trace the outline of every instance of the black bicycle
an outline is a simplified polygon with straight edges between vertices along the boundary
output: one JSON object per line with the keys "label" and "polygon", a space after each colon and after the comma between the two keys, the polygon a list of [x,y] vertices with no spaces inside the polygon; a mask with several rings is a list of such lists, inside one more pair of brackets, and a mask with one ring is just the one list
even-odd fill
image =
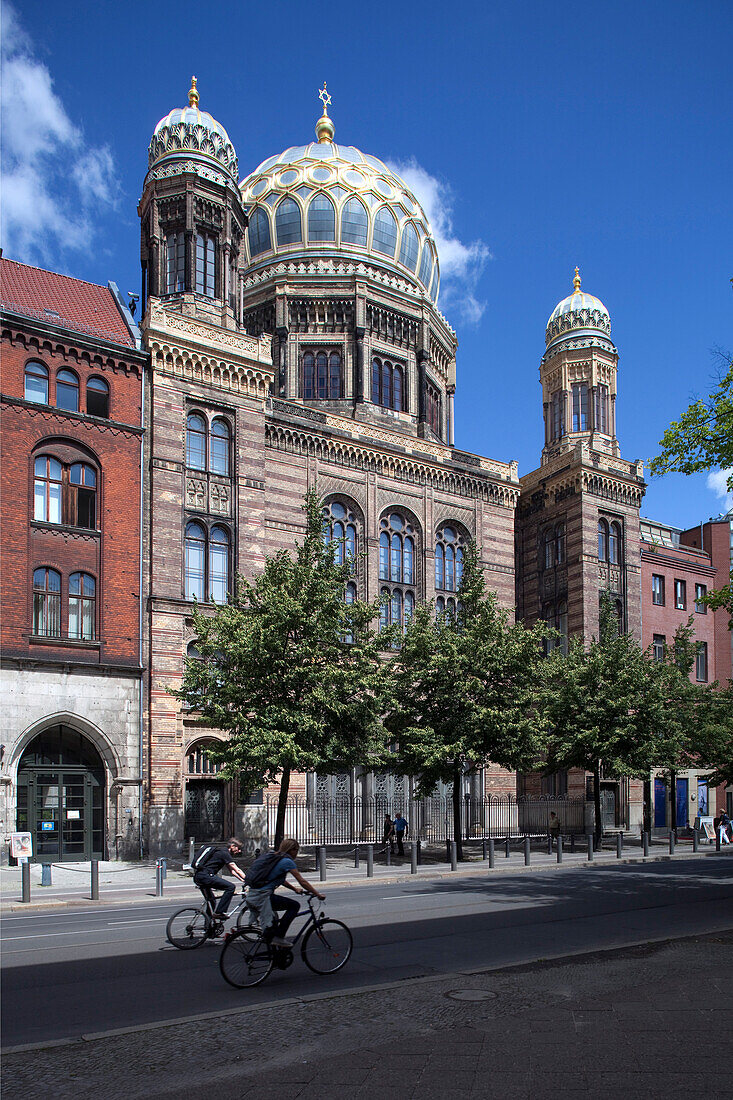
{"label": "black bicycle", "polygon": [[220,969],[223,977],[232,987],[241,988],[255,986],[266,979],[274,967],[285,970],[294,962],[294,949],[302,938],[301,957],[310,970],[318,974],[331,974],[341,969],[349,960],[353,947],[352,933],[343,922],[323,916],[315,907],[316,899],[312,895],[307,898],[308,912],[303,911],[298,915],[306,919],[295,937],[291,947],[283,947],[268,943],[261,931],[248,928],[237,928],[227,934],[220,958]]}
{"label": "black bicycle", "polygon": [[178,949],[185,950],[197,948],[208,939],[214,939],[222,935],[225,931],[226,924],[233,922],[236,916],[236,926],[239,930],[245,926],[245,919],[249,922],[249,911],[242,891],[242,899],[225,919],[215,913],[216,897],[205,892],[208,888],[198,887],[204,898],[203,905],[196,907],[185,907],[175,912],[169,919],[166,926],[166,936],[170,944]]}

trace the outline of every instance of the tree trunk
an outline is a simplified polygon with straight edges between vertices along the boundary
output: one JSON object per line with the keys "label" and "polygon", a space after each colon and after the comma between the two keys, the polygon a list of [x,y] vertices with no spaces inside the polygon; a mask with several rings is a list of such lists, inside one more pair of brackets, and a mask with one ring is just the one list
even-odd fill
{"label": "tree trunk", "polygon": [[462,832],[461,825],[462,787],[462,769],[459,761],[454,765],[453,784],[453,828],[458,860],[463,860]]}
{"label": "tree trunk", "polygon": [[284,838],[284,827],[291,772],[289,768],[285,768],[282,773],[280,784],[280,792],[278,802],[275,831],[274,844],[276,850]]}
{"label": "tree trunk", "polygon": [[643,787],[643,818],[642,831],[651,835],[652,821],[652,785],[650,779],[645,779]]}
{"label": "tree trunk", "polygon": [[600,849],[601,845],[602,831],[601,808],[600,781],[600,760],[597,760],[594,765],[594,803],[595,825],[595,848]]}
{"label": "tree trunk", "polygon": [[677,796],[676,788],[677,772],[673,770],[670,773],[670,831],[674,833],[675,839],[677,838]]}

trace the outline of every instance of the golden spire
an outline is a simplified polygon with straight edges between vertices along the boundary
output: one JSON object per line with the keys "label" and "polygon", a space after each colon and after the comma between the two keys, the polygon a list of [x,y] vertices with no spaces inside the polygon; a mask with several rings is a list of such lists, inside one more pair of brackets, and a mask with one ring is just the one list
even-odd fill
{"label": "golden spire", "polygon": [[580,293],[581,279],[579,273],[579,269],[577,265],[575,268],[575,274],[573,282],[574,288],[574,293]]}
{"label": "golden spire", "polygon": [[318,94],[323,104],[323,114],[316,124],[315,132],[319,143],[329,143],[333,141],[334,133],[334,126],[332,121],[328,115],[328,106],[331,102],[331,96],[327,92],[326,81]]}
{"label": "golden spire", "polygon": [[198,109],[199,101],[199,94],[197,90],[197,80],[195,76],[192,76],[191,81],[191,87],[188,94],[189,106]]}

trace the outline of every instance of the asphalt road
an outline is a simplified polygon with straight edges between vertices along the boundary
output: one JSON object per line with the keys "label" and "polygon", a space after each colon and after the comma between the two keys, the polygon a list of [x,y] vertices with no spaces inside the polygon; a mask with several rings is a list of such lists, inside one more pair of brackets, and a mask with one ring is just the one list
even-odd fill
{"label": "asphalt road", "polygon": [[508,875],[489,880],[457,874],[449,880],[373,884],[328,889],[326,912],[347,922],[354,932],[355,952],[344,971],[331,977],[317,977],[307,970],[298,956],[289,971],[275,971],[260,988],[238,992],[225,984],[218,971],[219,946],[211,942],[194,951],[184,952],[168,947],[164,936],[165,920],[181,903],[166,899],[136,904],[11,914],[2,921],[2,956],[4,1003],[2,1043],[4,1047],[100,1033],[112,1029],[242,1009],[244,1003],[273,1002],[319,992],[363,988],[386,982],[434,974],[476,971],[572,954],[728,929],[733,923],[733,861],[729,859],[692,859],[682,862]]}

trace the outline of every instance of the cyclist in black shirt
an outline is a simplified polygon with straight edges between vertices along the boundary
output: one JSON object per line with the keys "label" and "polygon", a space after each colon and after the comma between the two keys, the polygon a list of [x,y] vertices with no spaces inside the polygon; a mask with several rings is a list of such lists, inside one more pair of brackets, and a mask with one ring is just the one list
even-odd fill
{"label": "cyclist in black shirt", "polygon": [[222,889],[223,893],[215,909],[215,916],[226,918],[229,904],[236,888],[232,882],[221,877],[218,873],[224,866],[237,879],[244,881],[245,875],[233,860],[242,853],[242,843],[233,836],[227,843],[226,847],[222,845],[214,846],[206,855],[200,866],[197,865],[193,882],[213,901],[212,887]]}

